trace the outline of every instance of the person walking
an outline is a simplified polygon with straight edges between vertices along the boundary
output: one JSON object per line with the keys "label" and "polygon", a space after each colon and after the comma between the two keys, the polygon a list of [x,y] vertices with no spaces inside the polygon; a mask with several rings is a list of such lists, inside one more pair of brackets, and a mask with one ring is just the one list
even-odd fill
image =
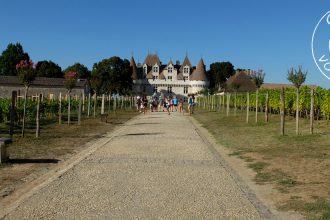
{"label": "person walking", "polygon": [[145,94],[142,99],[143,111],[144,115],[147,111],[148,104],[148,100]]}
{"label": "person walking", "polygon": [[141,97],[139,96],[137,96],[136,105],[137,111],[141,112]]}
{"label": "person walking", "polygon": [[188,108],[189,114],[190,116],[193,112],[193,99],[192,95],[189,94],[188,97]]}
{"label": "person walking", "polygon": [[179,108],[179,112],[183,114],[184,114],[184,108],[183,107],[184,101],[181,97],[179,100],[179,105],[178,103]]}
{"label": "person walking", "polygon": [[[176,96],[174,96],[173,100],[173,104],[175,111],[178,111],[178,100]],[[173,108],[173,107],[172,106],[172,108]],[[173,109],[172,110],[173,112]]]}
{"label": "person walking", "polygon": [[165,100],[166,109],[168,113],[169,116],[170,114],[170,107],[171,103],[170,105],[171,101],[171,100],[169,96],[167,96]]}

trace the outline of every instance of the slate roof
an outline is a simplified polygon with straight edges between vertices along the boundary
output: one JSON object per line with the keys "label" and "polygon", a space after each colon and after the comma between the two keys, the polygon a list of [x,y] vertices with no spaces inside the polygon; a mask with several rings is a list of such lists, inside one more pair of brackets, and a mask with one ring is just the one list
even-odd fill
{"label": "slate roof", "polygon": [[161,63],[159,58],[157,54],[148,54],[148,55],[145,59],[144,64],[147,64],[149,66],[153,66],[157,63],[159,67]]}
{"label": "slate roof", "polygon": [[[169,64],[172,64],[177,71],[177,80],[183,80],[183,67],[187,65],[190,69],[189,73],[190,75],[189,79],[192,81],[192,80],[199,81],[208,81],[203,60],[201,59],[197,66],[197,67],[192,66],[190,61],[187,55],[186,55],[182,64],[181,66],[178,61],[175,65],[171,59],[167,65],[161,64],[160,60],[157,54],[148,54],[143,64],[147,64],[147,75],[145,76],[143,72],[143,67],[142,65],[138,66],[137,67],[134,60],[132,56],[130,63],[130,64],[133,68],[132,71],[132,79],[143,79],[144,77],[148,79],[152,79],[153,77],[153,70],[152,68],[156,63],[159,67],[159,79],[165,79],[165,77],[163,71]],[[136,75],[134,71],[138,72],[137,73]],[[136,66],[136,70],[135,70],[134,66]]]}
{"label": "slate roof", "polygon": [[137,80],[138,78],[138,71],[135,61],[133,57],[131,57],[130,61],[130,65],[132,68],[132,76],[131,76],[133,80]]}
{"label": "slate roof", "polygon": [[190,81],[206,81],[207,79],[205,68],[205,66],[203,60],[204,59],[201,59],[197,66],[195,70],[193,70],[192,74],[190,76]]}
{"label": "slate roof", "polygon": [[[64,83],[65,79],[63,78],[54,78],[40,77],[36,77],[36,78],[31,85],[32,86],[43,87],[47,88],[48,87],[64,87]],[[0,85],[5,86],[23,86],[23,84],[19,79],[17,76],[0,76]],[[79,79],[76,84],[76,87],[79,88],[84,88],[87,82],[87,80],[81,79]]]}
{"label": "slate roof", "polygon": [[186,66],[186,65],[190,67],[191,69],[192,66],[189,59],[187,55],[186,55],[184,60],[182,64],[182,66]]}

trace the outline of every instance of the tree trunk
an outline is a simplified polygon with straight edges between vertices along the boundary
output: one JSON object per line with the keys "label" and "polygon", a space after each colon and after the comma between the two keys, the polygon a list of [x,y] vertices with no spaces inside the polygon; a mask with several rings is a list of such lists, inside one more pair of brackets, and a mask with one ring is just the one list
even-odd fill
{"label": "tree trunk", "polygon": [[68,119],[67,120],[69,126],[70,124],[71,110],[71,98],[70,91],[68,91]]}
{"label": "tree trunk", "polygon": [[281,104],[280,102],[280,108],[281,124],[281,135],[284,135],[285,129],[284,131],[285,127],[285,104],[284,93],[284,89],[282,86],[281,90],[280,97]]}
{"label": "tree trunk", "polygon": [[235,90],[234,101],[234,116],[236,116],[237,110],[237,93]]}
{"label": "tree trunk", "polygon": [[110,113],[111,109],[111,94],[110,96],[111,92],[108,96],[109,103],[108,104],[108,113]]}
{"label": "tree trunk", "polygon": [[255,103],[256,107],[255,112],[255,123],[258,123],[258,88],[256,91],[256,99]]}
{"label": "tree trunk", "polygon": [[229,108],[230,102],[230,93],[227,93],[227,110],[226,115],[229,116],[230,106]]}
{"label": "tree trunk", "polygon": [[313,130],[314,116],[314,91],[312,88],[311,93],[311,99],[310,114],[310,133],[313,134]]}
{"label": "tree trunk", "polygon": [[28,88],[30,87],[26,86],[25,87],[24,102],[23,111],[22,126],[22,132],[21,136],[24,137],[25,131],[25,122],[26,112],[27,98]]}
{"label": "tree trunk", "polygon": [[265,103],[266,101],[265,106],[265,121],[268,122],[269,121],[269,117],[268,113],[269,109],[268,111],[269,99],[269,95],[267,91],[266,95],[266,99]]}
{"label": "tree trunk", "polygon": [[300,134],[299,133],[299,88],[297,88],[296,91],[296,135]]}
{"label": "tree trunk", "polygon": [[246,123],[249,123],[249,92],[247,92],[247,100],[246,115]]}
{"label": "tree trunk", "polygon": [[78,116],[78,125],[81,125],[81,121],[82,109],[82,98],[83,100],[84,98],[83,96],[83,99],[81,94],[79,96],[79,101]]}
{"label": "tree trunk", "polygon": [[102,98],[101,109],[101,114],[104,114],[104,110],[105,98],[105,94],[102,94]]}
{"label": "tree trunk", "polygon": [[62,122],[61,118],[62,120],[61,116],[62,118],[62,95],[60,92],[59,97],[59,113],[58,111],[59,115],[59,124],[63,123]]}
{"label": "tree trunk", "polygon": [[10,137],[13,138],[14,130],[15,113],[15,109],[17,97],[17,91],[12,91],[11,110],[10,108],[10,129],[9,134],[10,132]]}
{"label": "tree trunk", "polygon": [[38,97],[37,108],[36,123],[36,137],[37,139],[40,135],[40,107],[41,95],[40,93]]}
{"label": "tree trunk", "polygon": [[87,113],[87,117],[91,116],[90,115],[90,103],[91,99],[91,95],[89,92],[88,96],[88,100]]}
{"label": "tree trunk", "polygon": [[97,99],[97,95],[95,92],[94,97],[94,115],[93,113],[94,117],[96,117],[96,113]]}

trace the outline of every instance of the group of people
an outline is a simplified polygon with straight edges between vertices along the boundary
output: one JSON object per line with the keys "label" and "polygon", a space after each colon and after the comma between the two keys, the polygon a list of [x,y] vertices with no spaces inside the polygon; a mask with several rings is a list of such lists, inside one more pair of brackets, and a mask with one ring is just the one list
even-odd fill
{"label": "group of people", "polygon": [[[167,96],[163,98],[154,95],[148,99],[146,95],[143,95],[142,98],[138,96],[137,95],[136,104],[137,111],[142,112],[145,114],[148,110],[148,106],[149,107],[151,112],[156,111],[167,111],[168,115],[175,110],[175,111],[179,111],[180,113],[184,114],[184,104],[185,102],[183,98],[179,98],[179,100],[175,95],[174,97],[170,96]],[[189,93],[188,98],[188,109],[189,115],[193,114],[193,108],[195,104],[195,98],[193,94],[191,96]]]}

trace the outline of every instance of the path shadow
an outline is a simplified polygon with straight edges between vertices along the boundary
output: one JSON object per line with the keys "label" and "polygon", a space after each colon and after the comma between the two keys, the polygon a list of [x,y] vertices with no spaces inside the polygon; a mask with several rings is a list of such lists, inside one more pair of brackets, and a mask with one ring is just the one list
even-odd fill
{"label": "path shadow", "polygon": [[157,135],[162,134],[164,133],[156,132],[154,133],[131,133],[123,135],[121,136],[137,136],[152,135]]}
{"label": "path shadow", "polygon": [[61,160],[55,159],[10,159],[9,158],[8,163],[15,164],[21,164],[38,163],[50,163],[55,164],[59,162]]}
{"label": "path shadow", "polygon": [[134,124],[131,125],[148,125],[159,124],[161,123],[136,123]]}

